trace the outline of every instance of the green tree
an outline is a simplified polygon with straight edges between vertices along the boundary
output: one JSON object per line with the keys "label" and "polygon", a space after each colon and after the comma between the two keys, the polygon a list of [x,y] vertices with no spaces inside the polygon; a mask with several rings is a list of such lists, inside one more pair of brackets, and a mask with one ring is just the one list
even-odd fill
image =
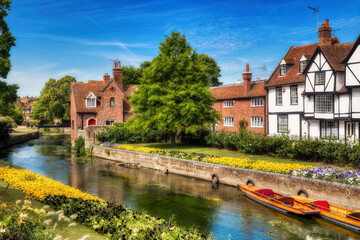
{"label": "green tree", "polygon": [[220,75],[221,70],[214,59],[205,54],[200,54],[199,57],[200,61],[206,66],[206,72],[208,73],[211,87],[212,86],[219,86],[223,84],[223,83],[219,81],[219,77],[221,77],[221,73]]}
{"label": "green tree", "polygon": [[159,55],[153,59],[150,66],[145,69],[139,86],[130,99],[134,114],[140,114],[130,120],[130,127],[164,131],[171,135],[171,143],[175,146],[175,137],[179,130],[183,130],[187,133],[195,132],[198,127],[210,127],[210,123],[215,123],[219,118],[219,114],[212,108],[212,104],[216,101],[209,90],[210,83],[209,83],[205,65],[201,63],[199,56],[191,47],[184,36],[177,32],[172,32],[171,36],[166,36],[165,41],[160,43],[159,51]]}
{"label": "green tree", "polygon": [[16,84],[8,84],[4,81],[0,81],[0,116],[5,116],[7,115],[12,116],[15,110],[15,106],[14,104],[17,100],[18,98],[17,91],[20,87]]}
{"label": "green tree", "polygon": [[141,74],[140,69],[136,68],[132,66],[123,66],[123,83],[126,85],[138,85],[140,80]]}
{"label": "green tree", "polygon": [[10,59],[10,51],[11,47],[15,46],[15,38],[9,30],[7,23],[5,22],[5,18],[8,14],[8,12],[10,9],[11,0],[1,0],[0,3],[0,33],[1,31],[0,40],[0,77],[5,78],[6,78],[9,72],[11,67]]}
{"label": "green tree", "polygon": [[33,119],[53,121],[55,119],[68,120],[70,119],[69,112],[69,105],[68,101],[70,98],[71,83],[76,81],[75,77],[67,75],[58,80],[54,79],[50,79],[45,84],[41,92],[38,102],[34,104]]}

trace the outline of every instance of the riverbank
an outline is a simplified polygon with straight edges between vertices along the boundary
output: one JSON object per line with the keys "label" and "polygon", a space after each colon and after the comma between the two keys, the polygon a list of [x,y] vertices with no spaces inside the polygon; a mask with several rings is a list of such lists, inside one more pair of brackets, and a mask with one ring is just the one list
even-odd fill
{"label": "riverbank", "polygon": [[0,140],[0,149],[12,146],[32,139],[39,138],[40,134],[37,128],[32,128],[19,127],[11,129],[14,130],[10,133],[10,137],[6,143],[4,140]]}
{"label": "riverbank", "polygon": [[275,191],[285,195],[297,195],[300,190],[306,191],[311,198],[322,200],[324,199],[329,200],[330,203],[354,210],[360,208],[360,187],[351,185],[331,182],[321,180],[298,177],[289,175],[272,173],[247,169],[238,168],[188,160],[152,154],[108,148],[97,146],[93,146],[93,154],[98,157],[128,164],[133,167],[140,167],[153,169],[167,173],[177,174],[190,177],[202,179],[209,181],[217,180],[221,183],[233,186],[237,186],[245,184],[250,180],[257,186],[267,188],[271,188]]}

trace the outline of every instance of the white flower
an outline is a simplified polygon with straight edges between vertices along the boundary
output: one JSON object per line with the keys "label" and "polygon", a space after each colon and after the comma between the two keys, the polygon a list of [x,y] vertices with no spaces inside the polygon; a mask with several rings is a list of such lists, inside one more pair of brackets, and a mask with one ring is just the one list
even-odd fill
{"label": "white flower", "polygon": [[78,224],[75,223],[71,223],[67,226],[70,227],[74,227]]}
{"label": "white flower", "polygon": [[52,220],[50,219],[48,219],[44,221],[44,224],[49,226],[50,224],[51,226]]}
{"label": "white flower", "polygon": [[77,218],[77,214],[72,214],[70,217],[70,219],[75,220]]}

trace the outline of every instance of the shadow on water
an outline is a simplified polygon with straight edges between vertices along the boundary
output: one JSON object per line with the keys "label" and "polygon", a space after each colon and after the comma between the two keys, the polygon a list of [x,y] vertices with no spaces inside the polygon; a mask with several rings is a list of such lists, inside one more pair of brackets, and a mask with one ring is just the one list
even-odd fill
{"label": "shadow on water", "polygon": [[168,219],[172,219],[179,225],[187,228],[196,227],[207,233],[212,232],[217,239],[246,239],[359,239],[360,235],[336,226],[317,218],[305,218],[281,214],[252,201],[242,196],[240,190],[234,187],[221,185],[217,188],[213,188],[210,182],[171,174],[167,175],[161,172],[148,169],[138,169],[124,168],[115,162],[96,158],[91,162],[87,162],[82,159],[72,156],[63,149],[64,143],[69,136],[63,135],[50,135],[16,146],[1,154],[0,158],[21,166],[97,196],[109,201],[115,201],[120,202],[137,211],[145,211],[152,216]]}

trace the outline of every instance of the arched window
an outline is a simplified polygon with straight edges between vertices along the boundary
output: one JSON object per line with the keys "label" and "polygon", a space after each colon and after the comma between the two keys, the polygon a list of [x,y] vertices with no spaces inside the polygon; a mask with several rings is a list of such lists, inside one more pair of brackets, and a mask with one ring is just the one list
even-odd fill
{"label": "arched window", "polygon": [[110,107],[114,107],[115,105],[115,99],[114,98],[110,98]]}

